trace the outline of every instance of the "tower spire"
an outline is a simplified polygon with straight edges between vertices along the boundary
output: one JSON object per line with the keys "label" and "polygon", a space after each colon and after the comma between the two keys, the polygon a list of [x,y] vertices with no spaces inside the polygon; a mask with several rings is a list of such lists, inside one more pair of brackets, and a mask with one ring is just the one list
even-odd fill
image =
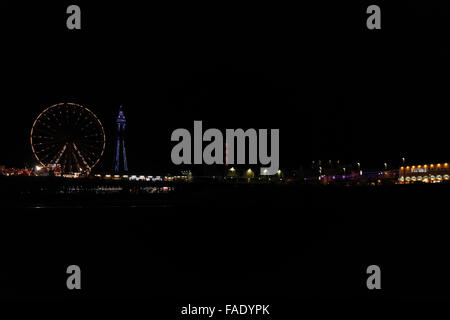
{"label": "tower spire", "polygon": [[[125,143],[125,139],[126,119],[123,110],[122,104],[119,108],[118,115],[116,121],[116,138],[115,151],[113,167],[114,172],[118,173],[122,171],[127,172],[128,170],[126,154]],[[122,161],[122,166],[120,165]]]}

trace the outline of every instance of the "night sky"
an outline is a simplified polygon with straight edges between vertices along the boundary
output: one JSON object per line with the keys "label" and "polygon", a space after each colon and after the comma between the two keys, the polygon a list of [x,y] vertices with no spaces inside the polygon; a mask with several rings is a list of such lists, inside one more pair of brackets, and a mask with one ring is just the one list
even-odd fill
{"label": "night sky", "polygon": [[[33,121],[44,108],[59,102],[74,102],[90,108],[101,120],[107,133],[107,150],[97,169],[108,170],[112,164],[112,132],[119,105],[123,104],[128,123],[128,160],[130,171],[173,170],[170,159],[172,130],[181,127],[192,130],[194,120],[203,120],[203,128],[280,128],[280,160],[282,168],[296,168],[315,159],[340,159],[344,162],[359,160],[364,167],[381,167],[385,160],[399,160],[403,155],[409,160],[450,160],[447,111],[449,106],[450,36],[449,10],[429,3],[409,1],[405,4],[379,3],[382,11],[382,31],[366,29],[366,7],[377,2],[353,4],[344,1],[322,2],[311,5],[302,4],[258,3],[247,5],[226,2],[153,5],[142,7],[140,3],[104,4],[77,1],[43,5],[9,4],[2,11],[2,112],[0,164],[19,167],[35,164],[28,139]],[[66,6],[77,3],[82,9],[82,31],[69,31],[66,27]]]}

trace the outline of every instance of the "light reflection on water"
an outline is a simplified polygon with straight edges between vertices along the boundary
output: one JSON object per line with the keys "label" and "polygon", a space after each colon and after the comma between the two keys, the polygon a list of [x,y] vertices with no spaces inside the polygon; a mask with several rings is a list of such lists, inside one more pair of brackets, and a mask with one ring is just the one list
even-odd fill
{"label": "light reflection on water", "polygon": [[70,205],[59,205],[51,206],[45,205],[33,206],[29,206],[25,208],[32,209],[79,209],[100,208],[169,208],[174,207],[174,205],[166,204],[144,204],[140,205],[106,205],[92,206]]}

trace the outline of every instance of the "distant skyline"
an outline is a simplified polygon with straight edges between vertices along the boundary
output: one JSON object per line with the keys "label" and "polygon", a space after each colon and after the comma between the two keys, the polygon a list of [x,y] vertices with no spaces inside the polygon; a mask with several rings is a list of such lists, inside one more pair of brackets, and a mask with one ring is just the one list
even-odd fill
{"label": "distant skyline", "polygon": [[60,17],[37,22],[31,18],[40,10],[46,11],[47,17],[58,16],[59,6],[44,5],[28,10],[9,4],[8,15],[5,22],[16,28],[17,33],[6,35],[4,41],[6,69],[1,73],[6,80],[2,92],[2,148],[0,164],[20,166],[34,161],[29,144],[29,134],[33,120],[45,108],[58,102],[75,102],[90,108],[101,119],[106,131],[107,147],[98,169],[108,169],[112,167],[114,127],[118,107],[123,104],[127,117],[127,154],[130,171],[141,171],[147,168],[170,171],[178,169],[170,162],[170,152],[173,146],[169,136],[174,129],[188,127],[196,120],[201,120],[209,127],[224,128],[280,128],[280,167],[296,168],[316,159],[358,160],[365,166],[382,165],[385,160],[406,158],[421,160],[449,159],[447,125],[443,116],[447,111],[450,67],[450,42],[447,11],[435,6],[425,13],[417,9],[417,5],[383,4],[383,29],[371,34],[364,27],[364,6],[316,4],[305,4],[301,11],[286,7],[275,10],[263,7],[212,7],[210,15],[200,14],[193,5],[188,8],[172,8],[156,7],[158,14],[150,17],[113,6],[105,8],[85,3],[86,21],[80,34],[68,34],[64,24],[59,28]]}

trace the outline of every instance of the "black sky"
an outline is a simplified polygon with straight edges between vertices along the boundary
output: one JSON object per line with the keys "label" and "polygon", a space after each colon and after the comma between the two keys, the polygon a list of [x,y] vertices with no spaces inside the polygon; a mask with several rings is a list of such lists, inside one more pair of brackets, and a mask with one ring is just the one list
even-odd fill
{"label": "black sky", "polygon": [[132,170],[170,170],[171,132],[178,127],[191,128],[194,120],[203,120],[205,128],[281,128],[281,167],[297,167],[314,159],[358,160],[369,166],[378,166],[387,159],[449,160],[447,110],[449,105],[450,19],[445,7],[424,1],[405,4],[379,3],[382,10],[382,30],[368,31],[365,25],[367,3],[321,2],[313,5],[273,3],[269,4],[215,3],[148,5],[128,2],[96,4],[77,1],[82,10],[82,31],[68,31],[65,26],[67,3],[45,4],[7,4],[2,16],[2,116],[4,121],[1,128],[2,146],[0,164],[19,166],[33,163],[28,137],[33,120],[46,106],[65,101],[85,105],[97,114],[106,128],[108,143],[106,153],[99,168],[109,169],[112,163],[112,129],[119,105],[123,103],[127,117],[129,165]]}

